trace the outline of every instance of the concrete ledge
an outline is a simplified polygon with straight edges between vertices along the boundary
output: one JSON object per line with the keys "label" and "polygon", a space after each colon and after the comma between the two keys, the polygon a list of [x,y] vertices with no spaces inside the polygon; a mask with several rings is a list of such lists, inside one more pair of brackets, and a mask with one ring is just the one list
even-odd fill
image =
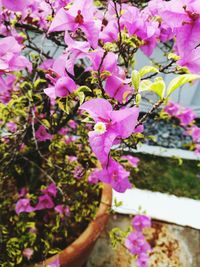
{"label": "concrete ledge", "polygon": [[195,153],[191,151],[180,149],[165,148],[160,146],[152,146],[144,144],[140,145],[138,145],[137,150],[131,150],[135,153],[143,153],[155,155],[165,157],[179,157],[183,159],[196,160],[200,160],[200,155]]}
{"label": "concrete ledge", "polygon": [[[135,189],[131,189],[122,194],[114,191],[113,192],[113,210],[118,213],[125,214],[137,214],[140,210],[145,211],[147,215],[154,219],[160,220],[184,226],[188,226],[200,230],[200,201],[182,197],[177,197],[173,195],[166,194],[157,192],[153,192],[146,190]],[[115,197],[117,201],[122,201],[123,205],[119,207],[114,207],[114,201]]]}

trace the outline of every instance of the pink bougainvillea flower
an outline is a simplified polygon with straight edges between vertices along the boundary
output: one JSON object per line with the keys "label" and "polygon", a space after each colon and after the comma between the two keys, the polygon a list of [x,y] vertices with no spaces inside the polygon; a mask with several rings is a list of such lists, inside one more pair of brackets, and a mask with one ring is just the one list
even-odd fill
{"label": "pink bougainvillea flower", "polygon": [[32,68],[32,67],[30,62],[25,57],[20,55],[22,47],[18,43],[14,37],[5,37],[0,40],[0,73],[3,72],[7,72],[21,70],[27,68],[30,72]]}
{"label": "pink bougainvillea flower", "polygon": [[138,267],[148,267],[149,265],[149,255],[148,257],[147,253],[142,253],[139,255],[138,256],[136,260],[136,263]]}
{"label": "pink bougainvillea flower", "polygon": [[23,187],[24,188],[21,188],[18,195],[20,198],[26,196],[26,195],[28,192],[27,188]]}
{"label": "pink bougainvillea flower", "polygon": [[145,228],[151,227],[151,221],[150,217],[143,215],[138,215],[134,216],[134,217],[132,221],[132,226],[133,226],[135,230],[140,231],[141,231]]}
{"label": "pink bougainvillea flower", "polygon": [[123,156],[120,158],[127,160],[128,160],[129,164],[130,163],[132,167],[137,168],[140,160],[139,158],[129,155],[125,156]]}
{"label": "pink bougainvillea flower", "polygon": [[16,133],[17,127],[16,123],[12,122],[8,122],[6,125],[6,126],[9,131],[14,133],[15,131]]}
{"label": "pink bougainvillea flower", "polygon": [[186,126],[190,124],[197,116],[192,109],[188,108],[187,108],[183,110],[177,115],[177,117],[180,121],[181,125]]}
{"label": "pink bougainvillea flower", "polygon": [[182,25],[192,23],[199,19],[200,9],[200,4],[198,0],[178,0],[180,1],[175,0],[171,0],[171,1],[164,4],[164,7],[160,15],[161,15],[164,20],[169,24],[172,29],[182,27]]}
{"label": "pink bougainvillea flower", "polygon": [[[111,73],[118,73],[117,59],[117,55],[112,52],[108,52],[105,56],[104,53],[105,51],[102,49],[98,48],[97,50],[93,51],[89,54],[91,62],[92,62],[92,70],[98,71],[99,70],[100,72],[107,71]],[[102,62],[102,60],[103,56],[104,58]]]}
{"label": "pink bougainvillea flower", "polygon": [[53,67],[54,61],[54,59],[47,59],[43,61],[42,64],[38,67],[44,70],[47,70]]}
{"label": "pink bougainvillea flower", "polygon": [[174,116],[178,115],[178,114],[180,110],[180,106],[177,104],[171,101],[165,106],[164,111],[170,115],[170,116]]}
{"label": "pink bougainvillea flower", "polygon": [[22,253],[23,256],[29,260],[30,260],[34,252],[35,251],[31,248],[25,248]]}
{"label": "pink bougainvillea flower", "polygon": [[74,75],[74,65],[76,64],[77,60],[79,60],[83,58],[87,58],[89,56],[89,52],[90,46],[88,42],[84,41],[77,41],[73,40],[67,32],[65,34],[65,42],[66,42],[68,46],[65,51],[65,54],[67,59],[65,63],[67,71],[72,74]]}
{"label": "pink bougainvillea flower", "polygon": [[124,139],[129,137],[135,130],[135,126],[137,122],[139,111],[137,107],[129,108],[125,108],[120,110],[114,111],[111,105],[107,100],[98,98],[99,99],[93,99],[86,102],[79,108],[86,111],[91,115],[95,122],[94,131],[89,132],[89,141],[93,151],[104,167],[108,161],[108,156],[111,148],[114,143],[118,139]]}
{"label": "pink bougainvillea flower", "polygon": [[200,144],[197,144],[195,148],[195,151],[193,151],[197,154],[200,154]]}
{"label": "pink bougainvillea flower", "polygon": [[60,214],[62,216],[69,216],[70,214],[70,210],[68,206],[64,207],[66,206],[60,204],[60,205],[55,206],[54,210]]}
{"label": "pink bougainvillea flower", "polygon": [[88,177],[88,182],[91,184],[95,184],[99,182],[99,169],[94,169],[90,174]]}
{"label": "pink bougainvillea flower", "polygon": [[108,23],[103,29],[100,33],[99,38],[101,40],[106,43],[107,42],[112,42],[117,41],[118,37],[118,26],[116,21],[112,20],[108,22]]}
{"label": "pink bougainvillea flower", "polygon": [[77,29],[81,29],[85,34],[89,43],[90,43],[93,48],[96,48],[97,46],[98,39],[100,27],[99,27],[98,23],[99,22],[94,19],[94,15],[96,10],[93,4],[93,0],[75,0],[74,2],[73,0],[73,5],[67,10],[63,8],[60,9],[57,13],[49,29],[49,32],[60,31],[67,31],[76,32]]}
{"label": "pink bougainvillea flower", "polygon": [[49,88],[44,89],[44,92],[51,98],[55,99],[57,97],[66,97],[76,89],[76,85],[74,81],[70,78],[66,76],[60,78],[56,81],[55,86],[47,87]]}
{"label": "pink bougainvillea flower", "polygon": [[175,47],[177,53],[181,58],[177,63],[182,66],[186,66],[191,72],[199,74],[199,70],[200,64],[200,60],[199,53],[200,55],[199,41],[197,37],[200,33],[200,2],[197,0],[179,0],[181,1],[172,0],[172,1],[165,3],[165,7],[162,11],[160,15],[167,25],[171,27],[173,31],[176,36],[176,40]]}
{"label": "pink bougainvillea flower", "polygon": [[65,97],[69,95],[71,93],[76,89],[76,85],[75,83],[71,78],[67,77],[62,77],[58,79],[55,85],[55,95],[59,97]]}
{"label": "pink bougainvillea flower", "polygon": [[124,81],[124,80],[117,76],[113,75],[111,75],[106,79],[105,88],[105,92],[108,93],[109,96],[115,99],[120,103],[122,103],[128,96],[130,94],[133,92],[133,88],[132,88],[127,84]]}
{"label": "pink bougainvillea flower", "polygon": [[35,206],[35,210],[37,210],[50,209],[54,207],[54,203],[51,197],[47,194],[46,194],[44,195],[43,195],[39,197],[39,201],[37,205]]}
{"label": "pink bougainvillea flower", "polygon": [[42,194],[49,194],[51,196],[55,197],[57,193],[57,188],[55,183],[51,183],[46,189],[40,190],[44,193]]}
{"label": "pink bougainvillea flower", "polygon": [[28,212],[33,212],[35,210],[30,204],[30,199],[23,198],[19,200],[18,200],[17,204],[16,202],[15,210],[17,214],[19,214],[23,212],[30,213]]}
{"label": "pink bougainvillea flower", "polygon": [[59,257],[57,255],[56,258],[50,263],[49,263],[47,267],[60,267]]}
{"label": "pink bougainvillea flower", "polygon": [[58,133],[61,135],[65,136],[69,131],[69,128],[61,128]]}
{"label": "pink bougainvillea flower", "polygon": [[31,2],[31,0],[25,0],[27,1],[21,0],[0,0],[2,1],[2,5],[6,8],[13,11],[22,11],[27,8],[27,7]]}
{"label": "pink bougainvillea flower", "polygon": [[76,166],[73,173],[74,177],[75,178],[79,180],[80,179],[82,179],[85,172],[82,166]]}
{"label": "pink bougainvillea flower", "polygon": [[176,43],[175,47],[177,54],[182,58],[176,62],[182,66],[186,66],[191,72],[196,74],[200,73],[200,53],[199,40],[197,37],[200,33],[200,21],[196,21],[195,23],[191,24],[187,24],[181,27],[176,33]]}
{"label": "pink bougainvillea flower", "polygon": [[76,129],[77,128],[77,124],[74,120],[70,120],[68,123],[69,127],[73,128],[71,129]]}
{"label": "pink bougainvillea flower", "polygon": [[189,134],[192,138],[194,142],[200,142],[200,127],[198,127],[195,125],[193,126],[188,129],[187,130],[187,134]]}
{"label": "pink bougainvillea flower", "polygon": [[0,102],[4,103],[4,104],[10,101],[11,96],[12,92],[14,89],[14,82],[16,81],[16,77],[13,75],[9,74],[5,76],[4,77],[0,75]]}
{"label": "pink bougainvillea flower", "polygon": [[131,93],[133,92],[133,89],[129,86],[127,81],[123,78],[125,78],[125,74],[123,70],[117,66],[117,57],[115,53],[110,52],[105,55],[103,49],[98,49],[88,55],[91,61],[92,65],[92,67],[87,69],[89,70],[98,71],[106,73],[104,79],[106,80],[105,85],[105,92],[111,97],[117,100],[121,103],[124,99],[125,94],[127,96],[126,97]]}
{"label": "pink bougainvillea flower", "polygon": [[35,134],[36,137],[38,141],[43,141],[50,140],[54,137],[52,135],[47,132],[46,128],[42,125],[41,124]]}
{"label": "pink bougainvillea flower", "polygon": [[120,164],[112,159],[109,159],[109,164],[98,173],[98,179],[103,182],[106,183],[110,184],[114,190],[115,189],[118,192],[122,193],[126,191],[128,189],[132,188],[132,184],[130,183],[128,178],[130,174],[130,172],[126,171]]}
{"label": "pink bougainvillea flower", "polygon": [[131,172],[128,172],[116,161],[112,159],[109,159],[109,163],[106,167],[101,170],[95,169],[88,178],[90,183],[98,183],[96,182],[101,181],[103,182],[111,185],[114,190],[120,193],[126,192],[125,191],[128,189],[132,188],[132,184],[130,183],[128,178],[130,173]]}
{"label": "pink bougainvillea flower", "polygon": [[150,246],[149,245],[146,241],[142,233],[137,231],[129,234],[125,241],[125,245],[128,250],[129,250],[131,254],[136,255],[140,255],[142,253],[146,253],[150,250]]}
{"label": "pink bougainvillea flower", "polygon": [[135,133],[142,133],[144,130],[144,125],[141,124],[139,125],[135,128]]}

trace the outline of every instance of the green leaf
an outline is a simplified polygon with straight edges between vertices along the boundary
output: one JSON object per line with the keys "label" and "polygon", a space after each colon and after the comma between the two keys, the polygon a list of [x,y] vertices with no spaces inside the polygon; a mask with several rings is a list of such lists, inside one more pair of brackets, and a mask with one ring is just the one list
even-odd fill
{"label": "green leaf", "polygon": [[161,99],[163,99],[165,94],[165,84],[162,77],[158,77],[154,80],[153,84],[150,80],[143,80],[140,84],[140,91],[152,91],[158,95]]}
{"label": "green leaf", "polygon": [[154,83],[150,86],[150,90],[154,92],[162,99],[164,98],[165,91],[166,85],[165,87],[165,83],[161,77],[157,77],[159,78],[156,78]]}
{"label": "green leaf", "polygon": [[168,97],[178,88],[182,86],[187,83],[200,78],[200,76],[199,75],[191,74],[183,74],[185,75],[181,75],[173,79],[170,83],[167,89],[167,97]]}
{"label": "green leaf", "polygon": [[48,82],[44,79],[37,79],[34,83],[34,87],[35,89],[39,89],[46,85],[47,83]]}
{"label": "green leaf", "polygon": [[182,58],[174,53],[169,53],[168,55],[168,59],[171,59],[175,61],[180,60],[178,59]]}
{"label": "green leaf", "polygon": [[60,100],[57,100],[57,103],[60,109],[64,111],[65,113],[69,114],[70,112],[70,108],[68,104],[68,101],[64,102],[66,103],[62,102],[62,99],[58,99]]}
{"label": "green leaf", "polygon": [[142,98],[140,94],[137,94],[135,100],[137,106],[139,106],[140,103]]}
{"label": "green leaf", "polygon": [[146,91],[150,90],[150,88],[152,84],[153,83],[149,80],[143,80],[140,84],[140,91]]}
{"label": "green leaf", "polygon": [[123,205],[123,202],[121,201],[117,201],[116,197],[115,199],[114,197],[114,203],[115,207],[119,207]]}
{"label": "green leaf", "polygon": [[78,92],[77,94],[79,98],[80,104],[80,105],[83,104],[84,100],[85,100],[85,96],[84,92]]}
{"label": "green leaf", "polygon": [[48,120],[44,119],[42,121],[42,125],[43,123],[45,127],[50,128],[50,124]]}
{"label": "green leaf", "polygon": [[159,71],[156,67],[150,66],[145,66],[141,69],[140,69],[139,73],[141,77],[145,76],[146,74],[153,73],[158,73]]}
{"label": "green leaf", "polygon": [[133,85],[136,91],[140,90],[139,89],[140,82],[141,78],[140,74],[137,70],[133,70],[131,77],[132,81],[132,85]]}
{"label": "green leaf", "polygon": [[85,93],[83,92],[91,92],[92,90],[87,86],[80,86],[76,91],[77,93],[81,92]]}

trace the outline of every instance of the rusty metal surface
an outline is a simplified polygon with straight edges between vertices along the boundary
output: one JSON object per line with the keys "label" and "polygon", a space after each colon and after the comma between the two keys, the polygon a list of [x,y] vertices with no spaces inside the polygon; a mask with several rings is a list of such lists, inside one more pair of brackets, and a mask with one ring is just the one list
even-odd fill
{"label": "rusty metal surface", "polygon": [[[156,221],[153,221],[152,228],[145,232],[146,237],[150,243],[152,247],[152,251],[150,254],[150,258],[149,267],[200,267],[200,231],[191,228],[174,225]],[[123,246],[118,246],[116,250],[113,250],[109,241],[108,234],[109,229],[118,226],[125,230],[130,223],[130,216],[118,215],[111,218],[108,225],[107,229],[102,235],[100,239],[99,239],[87,264],[86,267],[135,267],[135,264],[130,255],[126,251]]]}

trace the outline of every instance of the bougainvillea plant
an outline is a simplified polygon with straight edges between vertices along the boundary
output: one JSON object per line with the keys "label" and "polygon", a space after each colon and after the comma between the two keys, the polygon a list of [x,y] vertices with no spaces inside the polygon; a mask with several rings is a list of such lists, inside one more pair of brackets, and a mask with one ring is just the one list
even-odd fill
{"label": "bougainvillea plant", "polygon": [[[139,160],[133,156],[132,149],[147,138],[143,133],[146,119],[156,112],[161,112],[163,118],[175,118],[175,122],[185,129],[185,133],[192,136],[191,150],[200,153],[200,129],[195,124],[196,115],[193,111],[169,101],[171,94],[178,88],[188,83],[193,83],[200,78],[200,5],[199,0],[172,0],[130,1],[110,0],[106,1],[90,0],[0,0],[0,183],[1,215],[0,266],[22,266],[44,260],[48,257],[57,253],[73,241],[85,228],[94,215],[100,199],[101,182],[110,184],[114,190],[123,193],[132,187],[129,177],[131,169],[137,167]],[[143,228],[150,227],[150,219],[144,215],[138,215],[133,220],[134,230],[126,236],[124,245],[136,259],[137,266],[148,266],[148,255],[150,248],[143,235]],[[135,56],[139,50],[149,58],[149,64],[138,70]],[[153,52],[160,49],[165,60],[161,63],[153,60]],[[144,99],[152,103],[151,109],[145,113],[141,111],[140,105]],[[176,75],[167,86],[162,76],[171,72]],[[156,96],[154,104],[145,92],[150,92]],[[51,266],[60,266],[57,261]]]}

